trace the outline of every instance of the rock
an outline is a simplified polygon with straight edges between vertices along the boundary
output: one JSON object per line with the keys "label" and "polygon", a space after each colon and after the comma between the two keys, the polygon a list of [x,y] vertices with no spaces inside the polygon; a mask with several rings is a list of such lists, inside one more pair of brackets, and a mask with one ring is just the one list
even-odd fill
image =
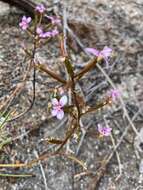
{"label": "rock", "polygon": [[0,1],[0,9],[1,9],[0,13],[0,17],[8,15],[10,12],[10,7],[8,3],[5,3]]}

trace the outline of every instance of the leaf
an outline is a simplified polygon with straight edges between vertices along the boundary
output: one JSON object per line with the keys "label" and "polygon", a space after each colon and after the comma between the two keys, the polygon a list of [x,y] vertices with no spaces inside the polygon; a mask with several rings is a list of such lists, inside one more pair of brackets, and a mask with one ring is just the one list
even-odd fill
{"label": "leaf", "polygon": [[47,140],[49,142],[47,143],[56,144],[62,144],[63,142],[63,140],[51,138]]}

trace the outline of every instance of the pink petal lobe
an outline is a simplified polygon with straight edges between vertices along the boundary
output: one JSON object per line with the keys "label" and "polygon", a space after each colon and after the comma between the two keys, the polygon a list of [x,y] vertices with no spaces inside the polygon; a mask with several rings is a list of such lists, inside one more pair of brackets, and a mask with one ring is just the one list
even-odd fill
{"label": "pink petal lobe", "polygon": [[85,48],[85,52],[86,50],[87,52],[96,56],[99,56],[99,52],[100,53],[97,49],[93,48]]}
{"label": "pink petal lobe", "polygon": [[104,134],[104,136],[109,136],[112,130],[111,128],[105,128],[107,129],[103,132]]}
{"label": "pink petal lobe", "polygon": [[21,26],[23,30],[26,30],[27,29],[27,25],[23,25]]}
{"label": "pink petal lobe", "polygon": [[57,115],[57,119],[62,120],[64,116],[64,112],[65,111],[61,110],[59,112],[58,110],[56,117]]}
{"label": "pink petal lobe", "polygon": [[100,131],[102,128],[101,124],[98,124],[97,127],[98,127],[98,131]]}
{"label": "pink petal lobe", "polygon": [[53,106],[59,105],[57,104],[59,103],[58,100],[55,98],[53,98],[51,101]]}
{"label": "pink petal lobe", "polygon": [[41,27],[37,27],[36,32],[37,34],[41,34],[43,32]]}
{"label": "pink petal lobe", "polygon": [[26,16],[23,16],[22,19],[22,21],[26,21]]}
{"label": "pink petal lobe", "polygon": [[31,21],[31,17],[28,17],[27,20],[28,23],[32,22]]}
{"label": "pink petal lobe", "polygon": [[115,101],[121,96],[121,92],[117,89],[113,89],[111,90],[109,95],[112,97],[113,101]]}
{"label": "pink petal lobe", "polygon": [[53,117],[56,116],[58,111],[55,109],[54,108],[51,112],[51,113]]}
{"label": "pink petal lobe", "polygon": [[44,37],[51,37],[51,32],[45,32],[44,35]]}
{"label": "pink petal lobe", "polygon": [[46,17],[50,19],[51,20],[53,20],[53,17],[49,16],[46,15]]}
{"label": "pink petal lobe", "polygon": [[112,51],[112,49],[107,47],[106,45],[101,52],[102,55],[107,58],[111,55]]}
{"label": "pink petal lobe", "polygon": [[21,27],[24,25],[20,22],[19,25]]}
{"label": "pink petal lobe", "polygon": [[61,97],[59,101],[62,107],[67,104],[67,102],[68,100],[66,95],[65,95]]}
{"label": "pink petal lobe", "polygon": [[108,127],[102,127],[99,123],[98,125],[98,131],[101,135],[105,136],[109,136],[111,134],[112,128]]}

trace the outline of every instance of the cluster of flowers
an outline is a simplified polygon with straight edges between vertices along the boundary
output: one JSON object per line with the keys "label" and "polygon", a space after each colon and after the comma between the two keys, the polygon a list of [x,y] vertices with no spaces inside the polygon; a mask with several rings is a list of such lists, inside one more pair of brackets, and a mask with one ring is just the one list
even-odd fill
{"label": "cluster of flowers", "polygon": [[59,34],[59,30],[58,32],[57,28],[54,28],[52,31],[44,32],[42,28],[43,27],[37,27],[36,32],[40,38],[43,38],[54,37]]}
{"label": "cluster of flowers", "polygon": [[[39,37],[42,38],[54,37],[59,34],[59,31],[57,29],[56,25],[57,25],[61,24],[61,20],[60,19],[56,17],[46,16],[51,22],[55,27],[53,30],[45,32],[43,31],[42,27],[39,27],[39,25],[36,29],[36,32]],[[27,30],[32,20],[32,18],[30,17],[23,16],[21,22],[19,23],[19,27],[20,26],[22,30]],[[40,14],[43,14],[44,13],[46,9],[43,4],[40,4],[36,6],[35,11],[36,11]]]}

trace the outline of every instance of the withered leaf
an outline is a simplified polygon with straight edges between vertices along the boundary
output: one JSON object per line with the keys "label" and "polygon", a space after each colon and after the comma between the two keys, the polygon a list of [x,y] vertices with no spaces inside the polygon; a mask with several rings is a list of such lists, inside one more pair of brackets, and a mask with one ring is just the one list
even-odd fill
{"label": "withered leaf", "polygon": [[62,144],[63,142],[63,140],[51,138],[47,140],[49,142],[47,143],[56,144]]}

